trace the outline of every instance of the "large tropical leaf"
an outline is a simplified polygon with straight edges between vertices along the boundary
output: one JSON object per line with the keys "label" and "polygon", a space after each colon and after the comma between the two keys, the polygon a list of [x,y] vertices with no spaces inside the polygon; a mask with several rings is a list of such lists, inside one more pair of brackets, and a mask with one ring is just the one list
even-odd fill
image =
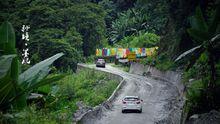
{"label": "large tropical leaf", "polygon": [[15,94],[15,90],[13,85],[12,80],[9,75],[8,73],[7,75],[0,79],[0,109],[3,110],[3,108],[7,108],[9,106],[6,104],[4,104],[8,102],[10,98],[12,98]]}
{"label": "large tropical leaf", "polygon": [[[12,54],[16,54],[15,41],[15,33],[13,28],[11,24],[7,21],[6,21],[4,22],[3,22],[0,28],[0,46],[1,46],[0,48],[3,52],[4,55]],[[17,85],[19,69],[18,59],[16,56],[14,59],[13,57],[12,63],[9,64],[11,64],[11,68],[10,75],[13,81],[15,88]]]}
{"label": "large tropical leaf", "polygon": [[31,67],[27,70],[21,74],[20,73],[19,80],[19,85],[20,85],[25,89],[26,89],[35,85],[41,80],[48,74],[50,70],[49,66],[56,60],[65,54],[62,53],[59,53],[55,55],[43,61],[42,61]]}
{"label": "large tropical leaf", "polygon": [[13,28],[11,24],[11,23],[8,22],[8,21],[4,21],[6,22],[3,22],[0,28],[0,50],[4,51],[3,52],[3,54],[14,54],[16,53],[15,44],[15,33]]}
{"label": "large tropical leaf", "polygon": [[[20,89],[18,85],[19,66],[18,56],[17,58],[17,56],[12,59],[12,61],[7,64],[11,64],[10,66],[10,70],[8,71],[7,76],[2,79],[1,80],[1,84],[3,87],[2,86],[1,92],[7,92],[7,94],[2,94],[4,98],[2,99],[6,101],[11,97],[15,96],[15,94],[17,94]],[[3,22],[0,28],[0,49],[4,55],[14,54],[18,53],[16,52],[15,43],[15,33],[13,28],[11,24],[7,21],[6,21],[4,22]],[[25,97],[20,97],[20,98],[16,100],[13,104],[13,107],[16,108],[21,108],[25,106]],[[3,100],[2,102],[4,102]]]}
{"label": "large tropical leaf", "polygon": [[10,70],[12,61],[15,56],[16,58],[16,55],[4,55],[0,57],[0,66],[1,64],[0,69],[0,79],[4,77],[5,77],[9,70]]}
{"label": "large tropical leaf", "polygon": [[197,42],[198,40],[200,44],[204,41],[209,40],[210,36],[210,35],[208,31],[208,26],[204,18],[200,7],[197,7],[196,10],[195,15],[192,17],[190,19],[191,28],[190,28],[187,30],[190,36],[196,40]]}
{"label": "large tropical leaf", "polygon": [[175,61],[176,62],[180,60],[188,55],[192,54],[194,52],[202,47],[202,45],[198,45],[200,46],[197,46],[191,49],[186,51],[180,55],[179,55]]}
{"label": "large tropical leaf", "polygon": [[189,60],[189,64],[187,66],[186,70],[187,72],[190,68],[194,67],[193,66],[197,61],[201,55],[205,50],[204,48],[201,48],[199,49],[195,52],[192,53],[194,54],[190,56]]}
{"label": "large tropical leaf", "polygon": [[220,34],[217,34],[217,35],[213,37],[210,41],[212,43],[219,42],[220,40]]}
{"label": "large tropical leaf", "polygon": [[219,53],[220,49],[219,51],[220,45],[220,34],[217,34],[216,36],[211,39],[209,43],[210,47],[212,47],[215,52],[215,54],[219,54],[220,52]]}
{"label": "large tropical leaf", "polygon": [[5,104],[8,100],[16,94],[15,88],[14,81],[11,77],[10,74],[11,76],[11,67],[13,59],[17,56],[15,55],[4,55],[0,57],[0,66],[1,64],[0,69],[0,106],[1,110],[3,108],[7,108],[8,106],[9,105]]}
{"label": "large tropical leaf", "polygon": [[200,7],[197,7],[196,10],[195,15],[191,18],[191,22],[190,22],[193,29],[200,30],[205,31],[203,32],[208,32],[208,26],[204,18]]}
{"label": "large tropical leaf", "polygon": [[57,81],[65,77],[67,75],[65,74],[60,74],[62,75],[58,75],[43,79],[37,83],[36,83],[32,85],[26,89],[22,90],[14,96],[10,98],[7,102],[7,104],[11,104],[12,103],[19,98],[23,96],[25,95],[23,94],[27,94],[31,91],[33,90],[31,89],[37,88],[44,85]]}
{"label": "large tropical leaf", "polygon": [[198,40],[200,44],[201,43],[204,41],[209,40],[209,38],[210,38],[208,33],[201,30],[193,29],[195,28],[191,28],[187,30],[190,36],[196,40],[197,42]]}
{"label": "large tropical leaf", "polygon": [[29,91],[35,88],[37,88],[44,85],[51,83],[52,83],[61,79],[65,77],[67,75],[65,74],[62,74],[58,75],[50,77],[43,79],[39,82],[33,85],[27,89],[24,90]]}
{"label": "large tropical leaf", "polygon": [[220,23],[220,2],[218,2],[217,7],[217,8],[214,14],[214,18],[212,18],[211,23],[208,30],[209,30],[210,33],[215,33],[217,28]]}
{"label": "large tropical leaf", "polygon": [[[0,92],[3,93],[4,91],[4,94],[0,94],[0,109],[7,107],[9,105],[14,103],[14,101],[17,101],[22,99],[25,95],[26,94],[32,90],[32,89],[37,88],[44,85],[57,81],[65,77],[67,75],[63,74],[61,75],[57,75],[52,77],[46,78],[42,80],[36,84],[33,85],[27,89],[21,90],[17,94],[13,94],[13,96],[10,91],[11,89],[12,91],[13,87],[9,82],[11,81],[6,78],[5,82],[9,83],[3,87],[0,88]],[[24,100],[26,101],[26,96]],[[21,102],[23,102],[22,100]]]}

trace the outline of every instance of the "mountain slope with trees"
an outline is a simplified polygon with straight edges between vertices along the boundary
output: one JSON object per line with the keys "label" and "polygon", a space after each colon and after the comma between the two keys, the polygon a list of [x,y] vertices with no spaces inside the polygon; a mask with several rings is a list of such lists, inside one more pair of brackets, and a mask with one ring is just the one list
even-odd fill
{"label": "mountain slope with trees", "polygon": [[[143,59],[143,63],[152,65],[162,70],[175,69],[184,71],[183,80],[187,88],[186,89],[187,104],[184,111],[190,116],[196,113],[207,112],[213,109],[220,110],[219,96],[220,82],[220,48],[219,44],[220,24],[220,11],[219,13],[220,4],[220,0],[51,0],[47,1],[41,0],[6,0],[0,2],[0,23],[6,21],[10,21],[15,30],[15,37],[18,57],[15,58],[21,61],[22,55],[22,51],[24,47],[24,42],[21,37],[21,31],[22,25],[30,25],[30,40],[28,43],[30,54],[31,65],[26,66],[22,65],[21,72],[35,64],[60,52],[65,54],[54,63],[53,71],[62,72],[75,71],[77,63],[88,61],[87,58],[94,58],[95,48],[112,47],[149,47],[158,46],[159,50],[156,56]],[[0,55],[4,55],[1,50]]]}

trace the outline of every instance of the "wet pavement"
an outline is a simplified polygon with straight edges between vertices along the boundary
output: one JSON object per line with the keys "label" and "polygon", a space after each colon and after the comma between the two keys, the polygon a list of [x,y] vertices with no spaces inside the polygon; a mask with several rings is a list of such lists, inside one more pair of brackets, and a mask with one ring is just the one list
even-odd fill
{"label": "wet pavement", "polygon": [[[122,76],[126,81],[126,83],[122,88],[119,93],[119,94],[113,102],[113,106],[110,110],[108,109],[102,112],[102,113],[101,117],[94,118],[89,121],[88,124],[177,124],[181,122],[174,122],[169,118],[170,114],[173,110],[175,107],[176,98],[178,97],[178,92],[177,88],[170,83],[161,80],[157,80],[150,77],[146,77],[138,75],[128,73],[113,67],[110,65],[106,65],[106,68],[98,68],[94,66],[96,65],[83,65],[92,68],[93,68],[98,70],[113,73]],[[143,112],[141,113],[122,113],[121,110],[122,101],[123,97],[129,95],[136,95],[140,96],[141,99],[143,99]]]}

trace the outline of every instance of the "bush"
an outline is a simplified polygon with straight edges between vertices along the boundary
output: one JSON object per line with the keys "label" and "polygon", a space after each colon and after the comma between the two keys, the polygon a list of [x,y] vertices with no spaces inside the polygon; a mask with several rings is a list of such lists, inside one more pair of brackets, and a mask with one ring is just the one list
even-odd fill
{"label": "bush", "polygon": [[153,33],[149,33],[148,32],[144,33],[141,33],[138,35],[137,36],[133,35],[125,37],[120,41],[117,44],[117,46],[130,47],[142,47],[147,48],[156,46],[160,39],[161,38],[157,35]]}
{"label": "bush", "polygon": [[96,56],[94,55],[90,55],[92,56],[84,57],[84,62],[90,64],[94,64]]}
{"label": "bush", "polygon": [[169,60],[164,60],[163,62],[159,61],[156,62],[156,66],[155,67],[160,70],[164,71],[169,70],[175,68],[175,65],[173,61]]}
{"label": "bush", "polygon": [[73,73],[59,81],[55,84],[46,85],[38,88],[38,92],[42,92],[45,94],[44,99],[44,104],[42,108],[40,108],[36,105],[31,105],[20,112],[13,112],[9,116],[10,120],[4,115],[0,113],[0,122],[7,122],[9,121],[13,123],[27,123],[36,124],[41,123],[56,124],[58,123],[63,124],[72,122],[72,116],[74,112],[78,109],[76,105],[77,101],[81,101],[87,105],[93,107],[105,101],[113,92],[117,86],[117,81],[109,78],[107,74],[102,72],[98,72],[94,70],[82,70],[78,73]]}
{"label": "bush", "polygon": [[146,58],[144,58],[140,60],[140,63],[146,65],[150,65],[155,66],[156,63],[155,62],[156,57],[154,56],[149,56]]}
{"label": "bush", "polygon": [[125,65],[119,64],[117,65],[113,64],[112,67],[115,67],[126,72],[129,72],[130,68],[130,66],[129,65]]}
{"label": "bush", "polygon": [[198,102],[201,96],[202,91],[205,89],[204,81],[203,83],[202,80],[196,80],[192,82],[190,83],[192,83],[188,90],[187,91],[187,95],[186,95],[188,100],[189,100],[194,107],[198,106],[197,105],[197,101]]}
{"label": "bush", "polygon": [[171,60],[166,57],[166,56],[162,54],[163,55],[159,55],[149,56],[147,58],[141,59],[140,63],[145,65],[149,65],[154,66],[158,69],[164,71],[165,71],[176,68],[177,65]]}
{"label": "bush", "polygon": [[58,124],[56,123],[62,124],[71,123],[72,121],[72,114],[71,110],[67,109],[63,109],[58,111],[52,112],[49,111],[45,109],[41,110],[37,110],[35,106],[33,105],[31,106],[26,108],[20,112],[17,112],[12,114],[8,114],[8,116],[7,117],[0,115],[1,121],[1,122],[5,123],[22,124],[30,123],[31,124],[37,124],[41,123],[46,124]]}
{"label": "bush", "polygon": [[[68,76],[61,81],[60,81],[58,85],[60,90],[56,93],[56,95],[63,94],[58,98],[61,99],[61,103],[70,101],[74,100],[75,102],[78,101],[83,101],[86,105],[91,106],[95,106],[102,103],[105,100],[109,97],[117,86],[117,81],[113,79],[113,80],[109,78],[107,74],[100,72],[99,72],[92,70],[83,70],[79,72],[79,73]],[[60,102],[59,100],[59,102],[58,105]]]}
{"label": "bush", "polygon": [[[208,88],[208,84],[210,81],[210,69],[208,65],[208,58],[207,53],[203,53],[200,57],[196,62],[193,67],[189,69],[190,70],[184,72],[183,78],[183,82],[187,85],[188,85],[187,92],[186,96],[187,100],[186,112],[188,113],[188,116],[195,114],[208,112],[213,109],[219,109],[220,107],[220,103],[219,101],[220,97],[219,92],[220,86],[218,82],[218,72],[219,70],[218,63],[216,64],[217,76],[217,80],[215,86],[212,90],[211,93]],[[190,84],[188,83],[189,79],[195,79]],[[211,101],[210,99],[211,97]]]}
{"label": "bush", "polygon": [[[94,106],[97,105],[101,103],[109,97],[117,86],[117,81],[115,80],[110,79],[105,73],[97,72],[93,70],[85,70],[81,71],[77,74],[72,75],[74,76],[68,77],[70,78],[69,81],[62,80],[60,83],[63,84],[60,86],[65,86],[62,88],[66,90],[64,91],[63,91],[57,94],[62,94],[62,92],[66,92],[68,87],[72,87],[72,91],[74,91],[73,98],[84,102],[85,103],[90,106]],[[69,86],[65,84],[66,86],[62,85],[65,83],[70,83],[71,86]]]}

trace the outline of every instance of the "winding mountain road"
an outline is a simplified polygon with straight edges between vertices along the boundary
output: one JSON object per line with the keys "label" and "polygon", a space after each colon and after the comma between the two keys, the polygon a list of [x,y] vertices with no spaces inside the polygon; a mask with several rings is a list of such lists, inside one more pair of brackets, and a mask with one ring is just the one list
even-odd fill
{"label": "winding mountain road", "polygon": [[[180,122],[174,122],[167,120],[168,117],[173,108],[174,107],[173,102],[175,102],[178,95],[178,91],[176,87],[171,84],[171,83],[160,80],[157,80],[152,78],[128,73],[111,66],[111,65],[106,64],[106,68],[98,68],[94,66],[96,65],[88,65],[80,64],[83,66],[96,69],[101,71],[113,73],[121,76],[126,80],[126,84],[121,89],[119,94],[113,102],[113,107],[109,110],[105,110],[100,118],[91,119],[88,123],[89,124],[168,124],[177,123],[177,124]],[[143,101],[143,112],[141,113],[122,113],[121,110],[122,101],[123,97],[128,95],[136,95],[140,96]]]}

